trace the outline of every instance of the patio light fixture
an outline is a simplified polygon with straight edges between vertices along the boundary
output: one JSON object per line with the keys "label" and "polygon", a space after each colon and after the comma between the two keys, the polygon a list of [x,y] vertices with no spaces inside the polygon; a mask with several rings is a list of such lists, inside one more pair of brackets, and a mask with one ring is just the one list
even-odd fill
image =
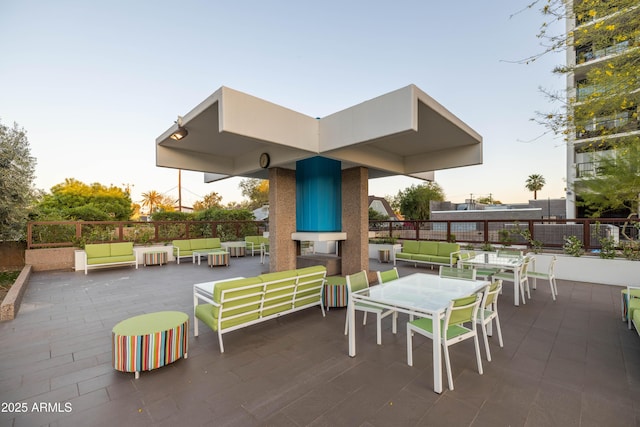
{"label": "patio light fixture", "polygon": [[186,128],[182,126],[182,117],[178,115],[178,119],[176,122],[178,125],[178,130],[170,135],[170,138],[177,141],[181,140],[187,136],[188,132]]}

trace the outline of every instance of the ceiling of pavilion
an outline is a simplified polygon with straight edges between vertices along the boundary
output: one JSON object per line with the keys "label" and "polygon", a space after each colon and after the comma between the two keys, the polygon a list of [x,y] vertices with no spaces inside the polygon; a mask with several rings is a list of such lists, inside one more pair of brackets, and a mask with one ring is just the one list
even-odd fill
{"label": "ceiling of pavilion", "polygon": [[370,178],[398,175],[412,176],[424,179],[433,179],[433,171],[482,163],[482,137],[423,91],[413,85],[402,88],[322,118],[313,118],[241,92],[222,87],[182,117],[182,124],[189,134],[179,142],[169,137],[179,129],[176,123],[156,139],[156,166],[205,172],[205,181],[213,181],[233,176],[268,179],[268,171],[260,166],[259,160],[261,153],[269,153],[271,167],[295,169],[297,161],[319,155],[341,161],[343,169],[359,166],[368,167]]}

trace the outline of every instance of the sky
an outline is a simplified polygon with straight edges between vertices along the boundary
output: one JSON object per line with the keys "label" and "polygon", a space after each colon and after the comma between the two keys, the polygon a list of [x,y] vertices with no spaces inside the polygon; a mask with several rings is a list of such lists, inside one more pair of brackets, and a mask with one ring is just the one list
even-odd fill
{"label": "sky", "polygon": [[[67,178],[131,188],[133,202],[141,202],[141,194],[153,190],[177,199],[178,170],[155,166],[155,140],[177,120],[223,85],[314,117],[322,117],[413,83],[483,136],[483,164],[435,172],[435,180],[443,189],[447,200],[458,202],[489,195],[505,203],[525,202],[534,196],[524,187],[528,175],[541,174],[547,181],[538,199],[565,197],[566,147],[562,138],[548,133],[545,127],[532,121],[536,113],[560,110],[540,92],[563,90],[565,79],[551,74],[554,66],[564,63],[564,53],[547,55],[527,65],[517,62],[543,51],[537,32],[544,19],[537,9],[521,11],[531,0],[462,1],[458,2],[351,0],[298,1],[292,0],[255,1],[183,0],[179,2],[114,0],[108,2],[21,0],[1,0],[0,5],[0,122],[11,127],[14,122],[26,130],[32,155],[37,160],[35,186],[46,191]],[[182,171],[182,204],[188,206],[213,191],[221,195],[223,204],[242,200],[238,178],[205,184],[202,172]],[[419,181],[405,176],[369,180],[369,194],[379,196],[394,195]]]}

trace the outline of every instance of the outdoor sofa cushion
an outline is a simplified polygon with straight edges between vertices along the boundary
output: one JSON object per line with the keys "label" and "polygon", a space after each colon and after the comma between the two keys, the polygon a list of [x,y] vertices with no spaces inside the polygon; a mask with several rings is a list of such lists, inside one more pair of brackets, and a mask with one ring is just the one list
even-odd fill
{"label": "outdoor sofa cushion", "polygon": [[[426,263],[444,264],[449,265],[452,260],[450,254],[459,250],[459,245],[455,243],[431,241],[407,241],[403,242],[402,251],[395,254],[396,259]],[[457,256],[453,255],[453,261],[454,265],[457,261]]]}
{"label": "outdoor sofa cushion", "polygon": [[119,242],[117,243],[91,244],[85,245],[85,251],[87,258],[87,264],[92,265],[127,262],[137,260],[133,250],[133,242]]}

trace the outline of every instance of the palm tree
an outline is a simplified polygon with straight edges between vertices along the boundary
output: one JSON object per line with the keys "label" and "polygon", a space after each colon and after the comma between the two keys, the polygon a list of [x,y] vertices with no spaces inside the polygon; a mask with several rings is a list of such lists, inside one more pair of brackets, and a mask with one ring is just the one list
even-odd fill
{"label": "palm tree", "polygon": [[546,182],[543,176],[539,174],[532,174],[527,178],[525,186],[528,190],[534,192],[534,200],[538,199],[537,198],[537,191],[541,190],[544,186]]}
{"label": "palm tree", "polygon": [[142,206],[149,206],[149,215],[153,214],[153,208],[161,203],[163,196],[155,190],[150,191],[142,194],[143,199]]}

